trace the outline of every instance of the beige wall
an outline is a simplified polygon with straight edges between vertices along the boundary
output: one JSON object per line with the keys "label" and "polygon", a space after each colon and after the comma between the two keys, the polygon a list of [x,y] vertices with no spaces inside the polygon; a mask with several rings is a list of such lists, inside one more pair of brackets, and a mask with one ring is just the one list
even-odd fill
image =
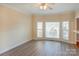
{"label": "beige wall", "polygon": [[4,52],[19,45],[32,39],[32,26],[31,28],[32,23],[31,19],[31,15],[27,14],[26,15],[17,11],[7,7],[0,5],[0,53]]}
{"label": "beige wall", "polygon": [[[66,42],[74,44],[76,44],[75,33],[74,34],[75,26],[75,13],[72,11],[69,11],[65,12],[57,14],[52,15],[40,16],[35,15],[34,18],[36,19],[32,19],[35,21],[33,22],[40,21],[59,21],[60,22],[65,21],[69,21],[70,23],[70,27],[69,40],[67,41]],[[36,38],[36,33],[35,29],[36,29],[35,23],[32,25],[34,25],[33,29],[34,28],[33,32],[34,30],[33,39]]]}

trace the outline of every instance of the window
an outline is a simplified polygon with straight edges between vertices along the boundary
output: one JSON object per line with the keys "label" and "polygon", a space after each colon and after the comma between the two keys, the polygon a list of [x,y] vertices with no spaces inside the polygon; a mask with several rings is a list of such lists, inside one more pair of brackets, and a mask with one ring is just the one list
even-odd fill
{"label": "window", "polygon": [[62,27],[63,33],[62,31],[63,37],[63,39],[68,40],[69,36],[69,22],[68,21],[64,21],[63,23],[62,21]]}
{"label": "window", "polygon": [[49,38],[59,38],[59,34],[60,30],[59,32],[60,26],[60,22],[46,22],[45,25],[46,26],[45,29],[45,36]]}
{"label": "window", "polygon": [[56,39],[54,38],[58,39],[62,38],[64,40],[68,40],[69,38],[69,21],[57,22],[50,22],[44,21],[46,22],[40,22],[38,21],[36,26],[37,32],[37,38],[52,38]]}
{"label": "window", "polygon": [[43,37],[43,22],[37,22],[37,37]]}

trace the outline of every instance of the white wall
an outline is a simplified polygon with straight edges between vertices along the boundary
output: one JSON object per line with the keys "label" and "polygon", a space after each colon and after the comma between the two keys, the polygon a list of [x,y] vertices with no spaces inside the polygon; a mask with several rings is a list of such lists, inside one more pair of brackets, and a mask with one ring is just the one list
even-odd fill
{"label": "white wall", "polygon": [[8,8],[4,6],[1,6],[0,4],[0,53],[2,53],[11,49],[18,46],[19,45],[29,41],[32,40],[32,30],[31,23],[32,25],[31,19],[31,15],[27,14],[26,15],[19,12],[10,8]]}

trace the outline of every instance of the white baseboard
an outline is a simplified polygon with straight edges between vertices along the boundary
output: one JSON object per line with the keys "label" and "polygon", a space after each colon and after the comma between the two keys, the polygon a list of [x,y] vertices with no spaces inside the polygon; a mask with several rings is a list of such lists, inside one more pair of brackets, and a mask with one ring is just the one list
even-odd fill
{"label": "white baseboard", "polygon": [[18,44],[11,47],[0,52],[0,54],[4,53],[8,51],[21,45],[27,42],[32,41],[30,40],[26,41],[25,41],[18,43]]}
{"label": "white baseboard", "polygon": [[[76,42],[72,42],[67,40],[56,40],[58,39],[55,40],[54,38],[53,41],[57,41],[64,42],[71,44],[76,44]],[[41,38],[36,39],[38,38],[33,38],[33,40],[48,40],[49,39],[49,41],[53,39],[52,38],[45,38],[39,39]]]}

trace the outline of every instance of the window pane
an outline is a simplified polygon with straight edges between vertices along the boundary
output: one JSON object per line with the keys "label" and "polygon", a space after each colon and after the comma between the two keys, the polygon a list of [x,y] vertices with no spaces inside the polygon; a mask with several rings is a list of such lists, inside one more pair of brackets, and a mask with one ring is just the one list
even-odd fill
{"label": "window pane", "polygon": [[70,22],[66,21],[62,23],[63,35],[63,39],[68,40],[69,36],[69,23]]}
{"label": "window pane", "polygon": [[43,37],[43,22],[37,22],[37,37]]}
{"label": "window pane", "polygon": [[59,33],[60,23],[58,22],[46,22],[45,24],[46,28],[45,29],[45,34],[46,32],[45,36],[49,38],[59,38]]}

